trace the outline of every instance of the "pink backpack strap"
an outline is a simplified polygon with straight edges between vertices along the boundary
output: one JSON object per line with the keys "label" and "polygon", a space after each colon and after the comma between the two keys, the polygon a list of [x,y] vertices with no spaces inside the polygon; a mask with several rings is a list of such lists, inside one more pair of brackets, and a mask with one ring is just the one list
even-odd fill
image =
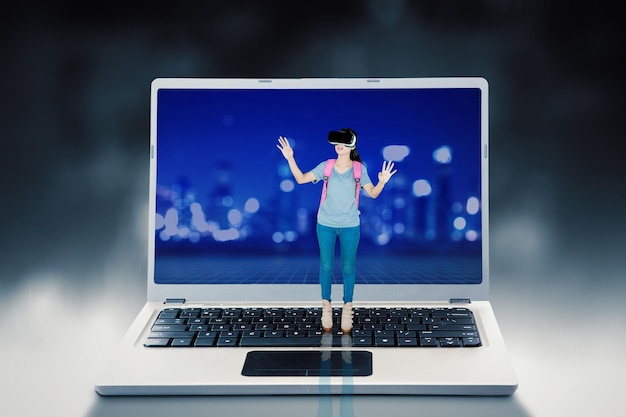
{"label": "pink backpack strap", "polygon": [[353,174],[355,179],[356,185],[356,207],[358,208],[359,203],[360,187],[361,189],[360,182],[360,181],[362,173],[362,165],[361,163],[357,161],[353,161]]}
{"label": "pink backpack strap", "polygon": [[324,180],[321,198],[318,210],[319,211],[326,197],[327,191],[327,187],[328,179],[330,176],[332,172],[333,166],[334,168],[335,159],[328,159],[325,166],[324,171],[323,182]]}

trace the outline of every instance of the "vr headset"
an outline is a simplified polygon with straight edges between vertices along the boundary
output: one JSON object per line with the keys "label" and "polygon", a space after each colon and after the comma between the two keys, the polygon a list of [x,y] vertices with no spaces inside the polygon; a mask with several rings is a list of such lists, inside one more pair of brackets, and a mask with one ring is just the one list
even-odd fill
{"label": "vr headset", "polygon": [[354,148],[356,145],[356,133],[350,129],[343,129],[339,131],[330,131],[328,135],[328,142],[334,145],[342,144],[346,147],[350,148]]}

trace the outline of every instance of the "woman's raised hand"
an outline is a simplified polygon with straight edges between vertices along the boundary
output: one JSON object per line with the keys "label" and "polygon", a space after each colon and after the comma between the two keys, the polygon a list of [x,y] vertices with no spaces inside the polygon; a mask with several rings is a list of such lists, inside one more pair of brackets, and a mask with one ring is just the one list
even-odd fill
{"label": "woman's raised hand", "polygon": [[390,180],[391,176],[393,176],[397,171],[397,169],[393,171],[394,163],[391,161],[388,162],[383,160],[382,171],[378,173],[378,180],[383,182],[385,184]]}
{"label": "woman's raised hand", "polygon": [[292,158],[294,153],[293,149],[290,145],[289,141],[286,137],[280,136],[279,135],[277,147],[281,152],[286,159],[288,159]]}

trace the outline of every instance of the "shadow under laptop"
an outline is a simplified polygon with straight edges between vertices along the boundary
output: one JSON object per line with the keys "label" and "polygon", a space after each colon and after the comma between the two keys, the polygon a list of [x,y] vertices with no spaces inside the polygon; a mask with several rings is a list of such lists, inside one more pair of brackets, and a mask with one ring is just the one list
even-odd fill
{"label": "shadow under laptop", "polygon": [[274,417],[359,417],[395,415],[457,417],[461,415],[489,417],[530,417],[529,413],[519,404],[514,395],[509,397],[428,396],[361,395],[323,395],[291,396],[167,396],[97,397],[86,417],[106,417],[137,416],[168,417],[181,414],[210,416],[229,415],[241,417],[270,415]]}
{"label": "shadow under laptop", "polygon": [[[352,342],[350,335],[333,336],[330,332],[322,336],[321,350],[308,356],[298,371],[310,376],[319,376],[319,395],[231,396],[148,396],[98,397],[86,417],[125,416],[139,416],[148,415],[155,417],[177,415],[183,410],[186,415],[220,415],[251,416],[270,415],[274,417],[288,416],[309,417],[361,417],[405,414],[415,416],[452,416],[466,415],[522,417],[530,416],[513,396],[500,397],[454,396],[353,395],[353,378],[363,372],[357,356],[365,352],[351,350]],[[331,377],[341,377],[341,386],[331,385]],[[342,349],[331,349],[340,345]]]}

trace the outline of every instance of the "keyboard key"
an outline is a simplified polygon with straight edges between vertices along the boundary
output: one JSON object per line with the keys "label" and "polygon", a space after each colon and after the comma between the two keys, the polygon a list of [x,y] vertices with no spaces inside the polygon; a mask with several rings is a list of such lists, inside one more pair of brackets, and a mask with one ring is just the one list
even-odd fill
{"label": "keyboard key", "polygon": [[262,335],[262,331],[258,330],[248,330],[250,331],[246,331],[242,332],[242,336],[243,338],[248,337],[261,337]]}
{"label": "keyboard key", "polygon": [[399,337],[397,341],[398,342],[398,346],[403,347],[419,346],[418,345],[417,338],[416,338]]}
{"label": "keyboard key", "polygon": [[168,338],[148,338],[144,343],[144,347],[164,347],[168,346],[170,339]]}
{"label": "keyboard key", "polygon": [[244,309],[240,308],[225,308],[227,309],[223,309],[223,314],[221,314],[225,317],[231,317],[233,318],[240,317]]}
{"label": "keyboard key", "polygon": [[437,339],[433,337],[420,337],[419,340],[419,345],[423,347],[438,347]]}
{"label": "keyboard key", "polygon": [[384,337],[389,338],[394,336],[395,332],[391,330],[376,330],[374,333],[375,337]]}
{"label": "keyboard key", "polygon": [[172,347],[187,347],[191,346],[192,338],[174,338],[176,339],[172,339],[171,344]]}
{"label": "keyboard key", "polygon": [[206,309],[202,309],[201,316],[203,318],[209,318],[218,317],[220,316],[222,311],[221,308],[208,308]]}
{"label": "keyboard key", "polygon": [[210,326],[211,331],[228,331],[232,330],[232,326],[229,324],[214,324]]}
{"label": "keyboard key", "polygon": [[361,336],[357,337],[355,335],[352,340],[353,346],[358,347],[366,346],[369,347],[373,346],[373,339],[370,337]]}
{"label": "keyboard key", "polygon": [[225,337],[229,338],[233,338],[237,339],[242,333],[241,331],[237,330],[233,330],[229,331],[221,331],[219,334],[219,338],[225,338]]}
{"label": "keyboard key", "polygon": [[184,318],[195,318],[200,316],[201,310],[198,308],[191,308],[189,309],[183,309],[181,312],[179,317]]}
{"label": "keyboard key", "polygon": [[427,330],[427,326],[424,324],[405,324],[406,330],[417,331],[423,331]]}
{"label": "keyboard key", "polygon": [[466,325],[446,324],[442,324],[440,325],[432,325],[430,326],[430,330],[452,330],[471,331],[475,331],[477,326],[473,325]]}
{"label": "keyboard key", "polygon": [[237,346],[238,341],[237,337],[219,337],[217,341],[217,346],[220,347],[228,347]]}
{"label": "keyboard key", "polygon": [[478,337],[464,337],[463,339],[462,337],[463,346],[468,347],[477,347],[483,345]]}
{"label": "keyboard key", "polygon": [[378,347],[386,347],[395,346],[395,338],[393,337],[376,337],[375,340],[375,346]]}
{"label": "keyboard key", "polygon": [[447,317],[449,318],[445,318],[442,322],[442,324],[446,325],[450,324],[451,325],[470,325],[474,324],[474,319],[460,318]]}
{"label": "keyboard key", "polygon": [[198,332],[204,332],[208,331],[209,326],[207,325],[201,324],[203,325],[193,325],[189,326],[189,331]]}
{"label": "keyboard key", "polygon": [[169,308],[162,310],[159,314],[158,318],[163,318],[161,319],[170,318],[177,318],[179,313],[180,313],[180,309],[176,308]]}
{"label": "keyboard key", "polygon": [[213,331],[210,331],[206,332],[199,332],[197,335],[198,338],[202,338],[213,339],[217,338],[218,332]]}
{"label": "keyboard key", "polygon": [[199,338],[197,339],[196,339],[193,345],[196,347],[210,347],[215,346],[215,338]]}
{"label": "keyboard key", "polygon": [[240,346],[245,347],[319,347],[321,343],[321,337],[293,337],[289,338],[285,337],[254,337],[244,338],[243,336],[240,342]]}
{"label": "keyboard key", "polygon": [[467,332],[469,331],[440,331],[423,331],[418,333],[422,337],[450,338],[469,337],[476,337],[478,336],[477,332],[473,331]]}
{"label": "keyboard key", "polygon": [[191,338],[193,337],[195,333],[193,332],[189,332],[185,331],[183,332],[151,332],[147,337],[151,339],[158,338]]}
{"label": "keyboard key", "polygon": [[157,325],[171,325],[173,324],[178,325],[182,325],[186,324],[186,319],[176,318],[160,318],[155,321],[156,326]]}
{"label": "keyboard key", "polygon": [[185,325],[179,325],[167,324],[165,325],[153,325],[151,329],[151,331],[183,331],[187,330],[187,326]]}
{"label": "keyboard key", "polygon": [[460,339],[455,337],[449,337],[445,338],[439,338],[438,340],[441,347],[459,347],[460,345]]}

